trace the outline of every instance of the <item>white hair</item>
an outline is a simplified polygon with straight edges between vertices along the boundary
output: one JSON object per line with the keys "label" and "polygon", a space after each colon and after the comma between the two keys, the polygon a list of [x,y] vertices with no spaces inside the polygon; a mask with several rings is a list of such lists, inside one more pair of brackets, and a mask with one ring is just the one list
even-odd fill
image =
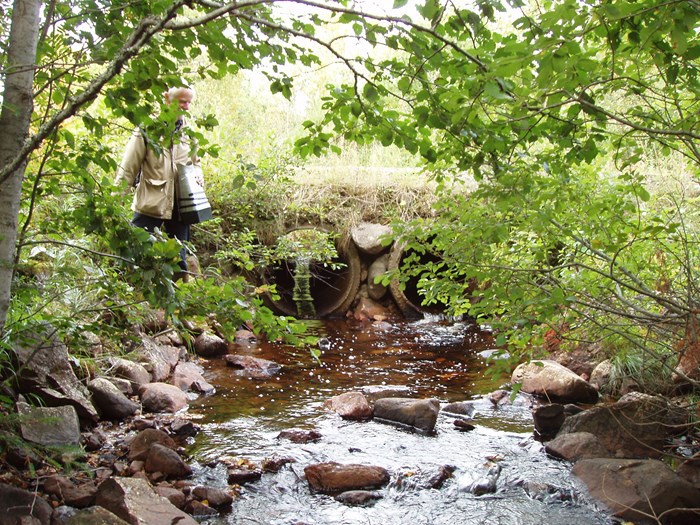
{"label": "white hair", "polygon": [[194,97],[195,93],[196,94],[194,89],[188,86],[179,86],[175,87],[171,87],[165,94],[167,99],[172,100],[182,91],[191,91]]}

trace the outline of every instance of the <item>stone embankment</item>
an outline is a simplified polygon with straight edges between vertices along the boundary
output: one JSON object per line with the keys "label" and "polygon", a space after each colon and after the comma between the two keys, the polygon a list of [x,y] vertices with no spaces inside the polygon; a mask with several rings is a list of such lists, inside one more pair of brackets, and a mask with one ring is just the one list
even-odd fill
{"label": "stone embankment", "polygon": [[[520,365],[513,373],[511,381],[520,385],[523,392],[535,395],[539,401],[533,409],[535,431],[545,443],[545,449],[550,455],[574,463],[573,473],[585,483],[591,494],[608,508],[616,517],[637,523],[700,523],[700,453],[691,454],[685,437],[694,426],[697,413],[664,397],[632,391],[614,401],[598,402],[598,390],[605,387],[604,379],[608,375],[595,368],[590,375],[597,380],[595,386],[556,361],[542,360]],[[576,403],[589,407],[584,411]],[[668,464],[676,465],[675,472]]]}
{"label": "stone embankment", "polygon": [[[35,407],[26,402],[18,403],[24,439],[44,445],[81,445],[80,460],[92,467],[92,474],[60,472],[23,448],[7,452],[6,461],[15,468],[0,478],[0,508],[11,510],[0,516],[0,524],[32,523],[50,525],[93,523],[168,525],[172,523],[186,524],[231,510],[239,486],[276,473],[294,460],[275,456],[259,462],[239,460],[226,463],[229,490],[193,484],[183,448],[199,430],[185,415],[189,400],[194,396],[215,394],[215,387],[204,379],[198,359],[222,358],[236,372],[255,379],[277,375],[282,367],[271,361],[229,353],[230,346],[215,334],[200,330],[194,341],[195,356],[188,353],[179,334],[157,319],[147,332],[142,333],[126,358],[105,358],[104,374],[94,375],[85,388],[73,372],[66,347],[47,331],[18,351],[18,390],[29,400],[40,396],[49,407]],[[640,523],[658,518],[661,523],[694,523],[700,506],[700,456],[680,453],[691,422],[689,409],[662,397],[632,392],[615,401],[600,401],[600,387],[554,360],[519,365],[511,379],[521,387],[515,399],[510,391],[494,391],[484,402],[495,408],[514,403],[532,407],[535,433],[551,455],[573,463],[573,473],[584,481],[591,494],[620,518]],[[326,400],[325,407],[345,420],[365,421],[370,419],[427,434],[434,433],[439,413],[454,419],[454,428],[469,433],[479,422],[476,404],[470,400],[441,406],[439,400],[406,398],[406,392],[369,389],[344,393]],[[309,491],[330,495],[346,505],[370,505],[380,497],[394,475],[379,465],[342,464],[331,461],[304,466]],[[501,467],[494,459],[477,478],[471,477],[458,489],[478,496],[499,491]],[[452,477],[453,468],[446,464],[414,482],[417,488],[439,489]],[[299,443],[322,440],[318,431],[289,429],[277,437]],[[36,476],[31,481],[18,473],[31,466]],[[662,460],[675,456],[674,469]],[[242,330],[239,337],[246,341],[253,335]],[[93,354],[102,355],[97,338]],[[591,377],[605,377],[593,371]]]}

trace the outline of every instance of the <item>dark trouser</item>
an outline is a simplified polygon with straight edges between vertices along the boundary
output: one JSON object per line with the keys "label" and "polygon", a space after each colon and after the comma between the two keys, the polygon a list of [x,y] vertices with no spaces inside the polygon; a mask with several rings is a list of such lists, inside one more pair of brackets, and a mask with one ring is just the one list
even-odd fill
{"label": "dark trouser", "polygon": [[[135,212],[131,223],[135,226],[140,227],[150,232],[154,232],[155,228],[159,228],[165,232],[168,236],[175,238],[183,242],[189,241],[190,237],[190,225],[182,223],[175,219],[161,219],[152,217]],[[181,258],[179,265],[183,271],[187,271],[187,265],[186,256],[187,252],[184,246],[180,252]]]}

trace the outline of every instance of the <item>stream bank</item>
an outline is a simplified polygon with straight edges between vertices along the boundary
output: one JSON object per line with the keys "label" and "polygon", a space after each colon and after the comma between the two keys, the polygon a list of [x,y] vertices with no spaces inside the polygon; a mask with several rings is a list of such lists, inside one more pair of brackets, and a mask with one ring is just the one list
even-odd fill
{"label": "stream bank", "polygon": [[[78,509],[110,502],[99,491],[125,494],[135,487],[164,495],[175,513],[179,506],[211,525],[255,523],[358,524],[395,521],[408,515],[413,523],[453,523],[462,521],[512,523],[611,524],[610,513],[599,509],[576,476],[570,475],[571,463],[554,459],[534,437],[533,408],[541,402],[526,394],[512,397],[488,377],[485,357],[492,349],[491,333],[471,323],[432,319],[371,323],[348,320],[319,321],[310,323],[321,342],[320,363],[311,359],[308,350],[259,341],[244,334],[228,345],[202,333],[201,350],[210,357],[189,362],[202,367],[200,376],[189,376],[187,388],[175,387],[167,393],[173,405],[152,403],[145,385],[130,394],[132,414],[115,423],[103,422],[90,431],[77,435],[88,452],[86,462],[95,468],[93,477],[76,474],[66,481],[48,464],[35,469],[37,477],[23,482],[61,511],[79,513]],[[440,408],[431,432],[419,432],[371,418],[353,421],[326,407],[329,400],[349,392],[358,392],[370,399],[394,397],[417,400],[435,400]],[[308,480],[307,468],[330,463],[360,465],[384,469],[386,482],[362,500],[344,500],[314,489]],[[148,379],[173,373],[161,360],[178,354],[176,369],[182,364],[176,333],[170,331],[145,341],[136,361],[149,364]],[[135,447],[148,434],[157,433],[164,442],[150,447],[144,463]],[[446,408],[456,403],[464,408],[459,414]],[[691,456],[698,444],[686,443]],[[151,508],[141,499],[131,505]],[[54,511],[54,524],[76,522],[58,521]],[[255,366],[230,366],[248,362]],[[59,353],[56,345],[48,354]]]}

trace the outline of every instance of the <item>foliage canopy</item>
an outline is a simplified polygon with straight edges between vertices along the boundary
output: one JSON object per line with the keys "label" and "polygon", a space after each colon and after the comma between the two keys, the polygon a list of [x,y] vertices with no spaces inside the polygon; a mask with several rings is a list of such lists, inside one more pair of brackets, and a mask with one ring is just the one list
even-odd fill
{"label": "foliage canopy", "polygon": [[[514,329],[507,342],[529,341],[555,319],[558,327],[598,326],[597,338],[662,351],[678,342],[695,345],[697,248],[693,201],[652,199],[636,172],[650,152],[681,155],[696,178],[700,161],[698,58],[700,54],[700,3],[696,0],[473,0],[395,0],[393,9],[376,15],[348,0],[215,2],[210,0],[144,1],[121,3],[88,0],[48,3],[37,21],[38,38],[31,89],[32,119],[26,128],[11,120],[18,63],[13,57],[28,32],[12,33],[19,7],[39,4],[34,0],[0,3],[2,16],[0,54],[5,90],[0,127],[0,144],[14,135],[26,139],[0,151],[1,196],[13,206],[0,206],[2,232],[0,284],[8,293],[13,282],[23,283],[15,269],[41,246],[70,246],[100,269],[95,274],[105,298],[126,283],[132,293],[179,308],[171,299],[179,293],[169,282],[177,247],[165,240],[157,242],[130,228],[109,183],[117,162],[113,143],[124,127],[141,126],[155,145],[175,117],[160,104],[165,88],[257,68],[266,74],[271,91],[290,99],[296,84],[288,65],[320,69],[329,58],[348,69],[350,82],[330,86],[323,100],[324,117],[304,123],[306,134],[295,143],[298,153],[306,157],[340,149],[338,141],[392,145],[419,156],[441,184],[442,203],[436,221],[405,225],[404,234],[415,249],[436,251],[440,261],[403,271],[421,275],[426,301],[442,301],[452,313],[464,313]],[[219,149],[200,131],[216,125],[216,117],[206,114],[191,127],[201,155],[215,157]],[[222,302],[233,305],[232,324],[248,320],[248,300],[227,300],[248,289],[241,281]],[[467,195],[459,183],[468,177],[480,181],[478,192]],[[59,195],[50,211],[39,212],[38,203]],[[5,181],[22,181],[21,193],[11,193]],[[25,318],[23,299],[10,319]],[[112,254],[109,264],[97,263],[104,253]],[[14,298],[23,298],[22,286],[15,287]],[[0,300],[0,323],[8,313]],[[480,300],[471,297],[476,282]],[[265,326],[273,319],[263,309]]]}

